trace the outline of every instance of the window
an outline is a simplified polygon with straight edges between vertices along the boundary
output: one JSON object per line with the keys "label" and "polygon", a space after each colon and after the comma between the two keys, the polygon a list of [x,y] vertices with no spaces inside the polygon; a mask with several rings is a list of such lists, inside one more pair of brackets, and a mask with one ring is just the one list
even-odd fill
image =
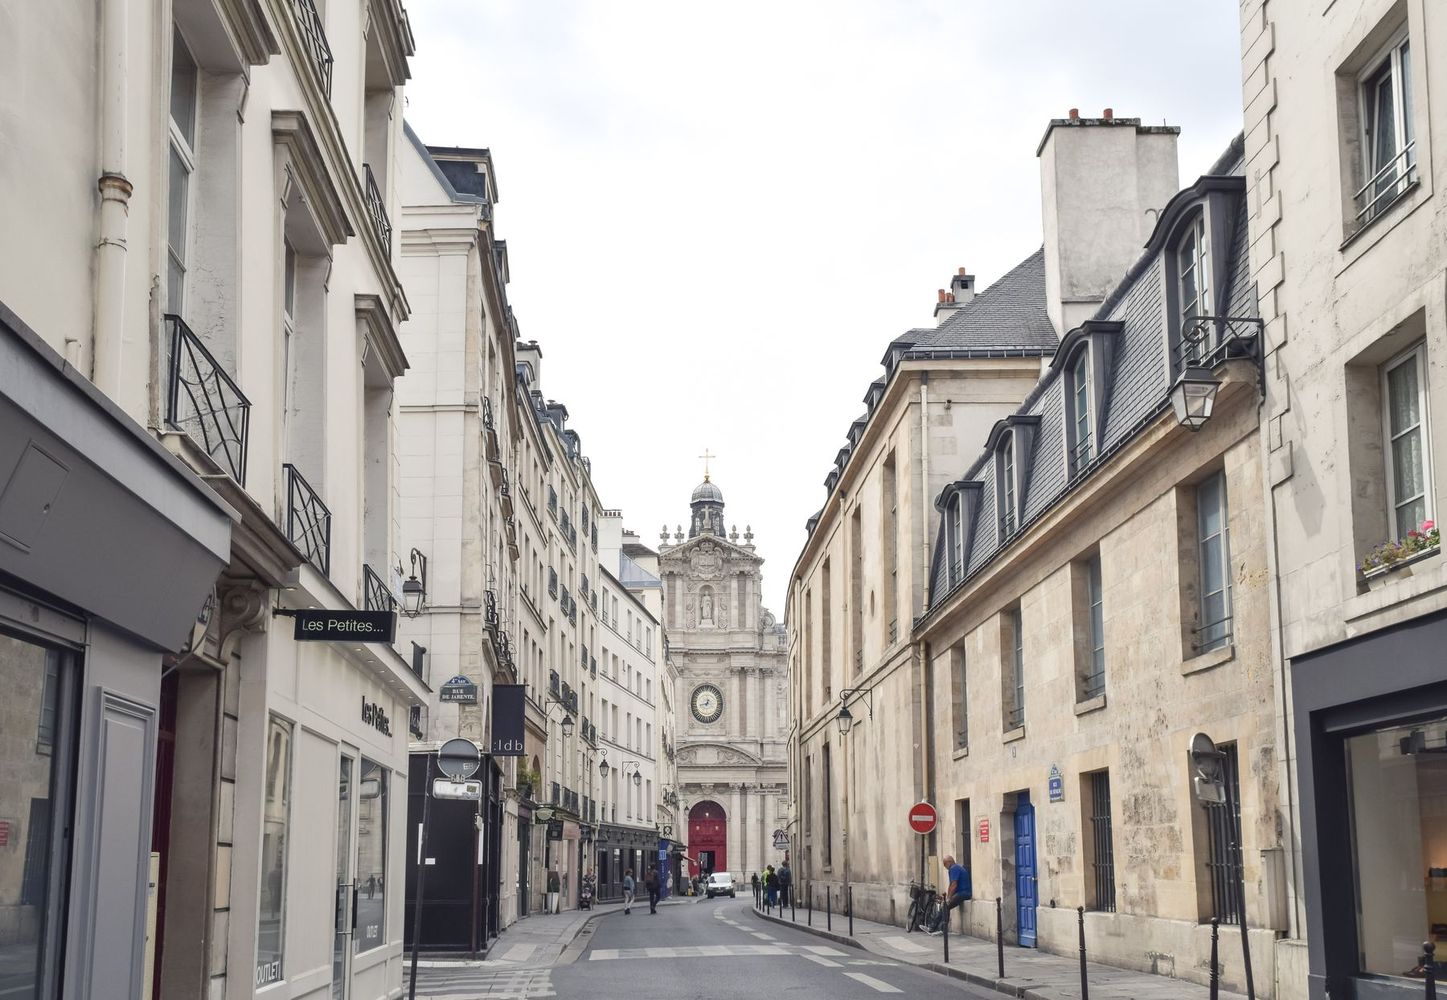
{"label": "window", "polygon": [[1363,178],[1365,182],[1355,195],[1358,223],[1365,223],[1376,217],[1415,181],[1415,148],[1412,119],[1411,60],[1409,41],[1403,36],[1392,45],[1383,57],[1373,64],[1361,81],[1359,101],[1362,126]]}
{"label": "window", "polygon": [[196,135],[198,85],[197,66],[179,31],[173,29],[173,59],[170,91],[167,248],[168,252],[167,311],[183,316],[190,229],[192,176],[196,168],[195,139]]}
{"label": "window", "polygon": [[357,858],[356,879],[357,900],[356,907],[355,952],[362,953],[382,945],[385,940],[387,838],[389,774],[384,765],[363,758],[361,763],[358,802]]}
{"label": "window", "polygon": [[1236,744],[1221,744],[1217,747],[1223,754],[1223,783],[1225,787],[1226,802],[1206,805],[1208,854],[1206,865],[1211,892],[1211,915],[1223,923],[1236,924],[1241,921],[1243,909],[1241,894],[1242,865],[1240,795],[1237,749]]}
{"label": "window", "polygon": [[1083,661],[1082,681],[1078,696],[1082,701],[1099,697],[1105,693],[1105,644],[1103,622],[1103,590],[1100,557],[1098,553],[1087,560],[1082,569],[1085,586],[1086,638]]}
{"label": "window", "polygon": [[968,872],[972,871],[972,820],[970,798],[956,800],[957,827],[959,840],[956,856],[956,861]]}
{"label": "window", "polygon": [[822,862],[824,868],[828,869],[832,864],[832,773],[831,746],[826,742],[822,749],[822,791],[823,821]]}
{"label": "window", "polygon": [[1023,726],[1025,719],[1025,698],[1023,660],[1023,623],[1020,608],[1016,607],[1002,613],[1002,657],[1003,703],[1005,707],[1005,731],[1012,731]]}
{"label": "window", "polygon": [[1000,538],[1001,544],[1015,532],[1017,524],[1015,459],[1012,436],[1007,434],[997,456],[997,464],[999,479],[998,491],[1000,519]]}
{"label": "window", "polygon": [[292,723],[272,715],[268,724],[261,867],[255,981],[256,987],[280,981],[284,976],[283,958],[287,860],[289,836],[292,741]]}
{"label": "window", "polygon": [[1183,365],[1201,364],[1214,349],[1214,324],[1208,324],[1210,332],[1202,339],[1193,342],[1189,333],[1194,317],[1213,315],[1209,240],[1204,211],[1197,214],[1189,224],[1177,249],[1179,315]]}
{"label": "window", "polygon": [[1115,913],[1116,907],[1109,771],[1103,770],[1086,775],[1089,793],[1087,835],[1090,840],[1089,846],[1092,878],[1088,888],[1088,909]]}
{"label": "window", "polygon": [[1198,527],[1198,557],[1200,568],[1200,624],[1197,629],[1197,649],[1204,652],[1230,643],[1232,632],[1231,577],[1227,496],[1224,472],[1218,472],[1196,487],[1196,500]]}
{"label": "window", "polygon": [[39,716],[37,724],[36,752],[40,754],[51,754],[55,739],[60,662],[58,657],[50,656],[46,658]]}
{"label": "window", "polygon": [[964,646],[960,644],[950,649],[948,655],[948,665],[951,688],[953,713],[954,748],[958,750],[967,749],[969,742],[968,707],[968,690],[966,672],[966,660]]}
{"label": "window", "polygon": [[[1345,739],[1345,762],[1351,814],[1348,825],[1357,907],[1357,940],[1362,972],[1398,976],[1418,967],[1422,940],[1437,935],[1439,971],[1443,955],[1441,932],[1443,900],[1447,897],[1447,806],[1447,715]],[[1402,995],[1422,994],[1420,985]]]}
{"label": "window", "polygon": [[948,556],[947,587],[955,587],[963,578],[965,548],[963,515],[964,509],[963,498],[956,492],[951,498],[946,508],[946,541]]}
{"label": "window", "polygon": [[1427,416],[1425,343],[1418,345],[1382,368],[1387,484],[1392,527],[1398,539],[1432,517],[1430,464],[1426,442]]}
{"label": "window", "polygon": [[1090,362],[1088,350],[1082,349],[1076,355],[1068,370],[1067,384],[1069,469],[1071,477],[1079,475],[1091,461],[1093,441],[1090,424]]}

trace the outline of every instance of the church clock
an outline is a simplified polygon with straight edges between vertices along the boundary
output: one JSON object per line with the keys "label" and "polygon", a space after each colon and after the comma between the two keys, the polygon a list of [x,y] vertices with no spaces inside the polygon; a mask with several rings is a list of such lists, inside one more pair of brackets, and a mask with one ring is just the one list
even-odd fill
{"label": "church clock", "polygon": [[712,684],[702,684],[695,688],[690,699],[691,711],[696,720],[701,723],[708,724],[716,722],[720,719],[723,709],[723,698],[720,689]]}

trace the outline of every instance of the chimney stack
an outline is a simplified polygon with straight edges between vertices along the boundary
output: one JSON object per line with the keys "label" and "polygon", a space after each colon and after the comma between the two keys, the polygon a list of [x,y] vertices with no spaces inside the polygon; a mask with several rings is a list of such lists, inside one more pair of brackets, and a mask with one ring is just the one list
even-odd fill
{"label": "chimney stack", "polygon": [[1082,119],[1074,108],[1067,119],[1052,119],[1036,151],[1040,161],[1047,309],[1059,337],[1089,319],[1141,253],[1159,211],[1179,189],[1176,141],[1180,128],[1171,126],[1142,126],[1139,118],[1116,118],[1108,107],[1100,119]]}
{"label": "chimney stack", "polygon": [[966,269],[961,267],[951,279],[950,290],[938,289],[938,302],[933,309],[937,327],[971,300],[974,296],[974,276],[967,273]]}

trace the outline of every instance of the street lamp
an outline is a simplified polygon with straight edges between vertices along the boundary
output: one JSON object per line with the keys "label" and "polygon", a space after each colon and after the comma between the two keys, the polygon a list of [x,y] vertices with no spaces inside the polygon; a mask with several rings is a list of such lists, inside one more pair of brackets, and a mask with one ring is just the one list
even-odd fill
{"label": "street lamp", "polygon": [[1185,369],[1172,388],[1171,399],[1176,418],[1179,424],[1193,431],[1199,430],[1211,417],[1215,400],[1220,384],[1209,369],[1193,366]]}
{"label": "street lamp", "polygon": [[422,610],[426,596],[427,570],[427,558],[415,547],[410,551],[411,574],[402,586],[402,613],[410,618],[418,617]]}
{"label": "street lamp", "polygon": [[872,689],[864,688],[846,688],[841,691],[841,707],[835,718],[841,736],[848,736],[854,723],[854,718],[848,707],[848,700],[851,695],[856,695],[865,700],[868,711],[868,718],[872,719]]}

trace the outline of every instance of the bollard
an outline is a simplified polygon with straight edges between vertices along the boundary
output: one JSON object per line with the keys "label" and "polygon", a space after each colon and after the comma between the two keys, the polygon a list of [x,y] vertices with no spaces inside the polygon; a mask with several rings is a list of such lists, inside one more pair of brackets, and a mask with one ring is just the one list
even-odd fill
{"label": "bollard", "polygon": [[1423,950],[1422,963],[1424,968],[1425,996],[1426,1000],[1436,1000],[1437,996],[1436,987],[1435,945],[1431,941],[1423,942]]}
{"label": "bollard", "polygon": [[852,885],[846,887],[847,894],[848,916],[849,936],[853,938],[854,934],[852,895]]}
{"label": "bollard", "polygon": [[1082,1000],[1089,1000],[1087,969],[1087,957],[1084,918],[1085,909],[1082,905],[1078,910],[1079,938],[1079,954],[1081,993]]}
{"label": "bollard", "polygon": [[797,923],[796,899],[797,893],[791,884],[789,895],[789,901],[791,913],[791,922]]}
{"label": "bollard", "polygon": [[806,918],[807,926],[812,927],[812,882],[810,882],[806,891]]}
{"label": "bollard", "polygon": [[832,931],[832,887],[826,884],[826,929]]}
{"label": "bollard", "polygon": [[998,979],[1005,979],[1005,974],[1003,940],[1003,922],[1002,899],[998,895],[996,899],[997,919],[997,947]]}
{"label": "bollard", "polygon": [[949,937],[951,918],[951,914],[947,905],[943,913],[942,929],[943,945],[943,960],[946,965],[950,963],[949,952]]}
{"label": "bollard", "polygon": [[1217,1000],[1219,993],[1219,974],[1218,951],[1219,920],[1213,917],[1210,922],[1211,928],[1211,940],[1209,990],[1209,1000]]}

